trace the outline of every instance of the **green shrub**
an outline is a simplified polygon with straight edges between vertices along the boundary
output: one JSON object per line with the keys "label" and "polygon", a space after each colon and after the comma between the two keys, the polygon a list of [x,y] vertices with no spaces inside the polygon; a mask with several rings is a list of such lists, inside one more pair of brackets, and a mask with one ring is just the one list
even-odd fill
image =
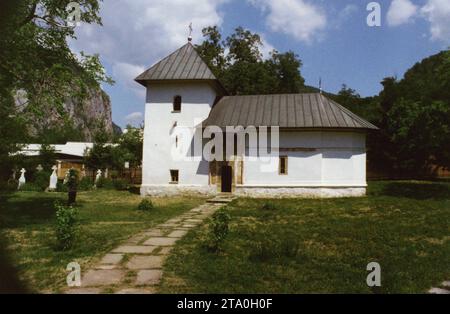
{"label": "green shrub", "polygon": [[40,188],[41,191],[45,191],[49,186],[50,175],[52,174],[46,171],[41,171],[36,173],[35,172],[33,183]]}
{"label": "green shrub", "polygon": [[18,187],[18,180],[13,180],[11,179],[7,181],[0,181],[0,191],[7,191],[9,192],[16,191]]}
{"label": "green shrub", "polygon": [[118,178],[113,181],[114,187],[116,190],[121,191],[128,190],[128,182],[124,179],[122,179]]}
{"label": "green shrub", "polygon": [[218,211],[214,213],[210,221],[208,235],[207,233],[206,245],[207,249],[213,252],[217,252],[221,250],[222,245],[225,239],[229,232],[229,223],[231,218],[227,211],[223,208]]}
{"label": "green shrub", "polygon": [[106,178],[101,177],[96,183],[96,187],[98,188],[107,189],[114,189],[114,184],[112,179]]}
{"label": "green shrub", "polygon": [[264,211],[273,211],[277,210],[277,207],[273,202],[268,201],[264,202],[261,206],[260,209]]}
{"label": "green shrub", "polygon": [[35,192],[41,192],[43,191],[41,187],[36,184],[32,182],[26,182],[25,184],[20,187],[20,191]]}
{"label": "green shrub", "polygon": [[71,248],[73,244],[75,236],[76,230],[76,209],[70,206],[65,206],[59,203],[55,203],[56,215],[56,221],[55,230],[58,248],[62,250],[67,250]]}
{"label": "green shrub", "polygon": [[140,211],[149,211],[153,209],[154,207],[154,206],[151,200],[147,199],[143,199],[138,206],[137,210],[138,209]]}
{"label": "green shrub", "polygon": [[57,188],[56,191],[59,192],[68,192],[68,187],[63,182],[63,180],[58,180],[57,184]]}
{"label": "green shrub", "polygon": [[94,184],[92,179],[89,177],[84,177],[79,181],[78,190],[81,191],[88,191],[92,189]]}

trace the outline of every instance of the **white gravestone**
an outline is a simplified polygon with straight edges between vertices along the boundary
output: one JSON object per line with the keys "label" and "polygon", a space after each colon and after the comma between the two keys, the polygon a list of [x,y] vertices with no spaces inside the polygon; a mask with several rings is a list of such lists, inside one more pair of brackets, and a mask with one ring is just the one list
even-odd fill
{"label": "white gravestone", "polygon": [[56,171],[58,169],[57,166],[53,166],[52,169],[53,171],[51,176],[50,177],[50,181],[49,190],[55,190],[57,189],[57,185],[58,179]]}
{"label": "white gravestone", "polygon": [[102,171],[99,169],[97,172],[95,179],[94,187],[96,187],[97,182],[99,181],[102,175]]}
{"label": "white gravestone", "polygon": [[23,167],[20,171],[21,173],[21,175],[19,179],[18,189],[20,189],[26,182],[26,180],[25,175],[26,171]]}

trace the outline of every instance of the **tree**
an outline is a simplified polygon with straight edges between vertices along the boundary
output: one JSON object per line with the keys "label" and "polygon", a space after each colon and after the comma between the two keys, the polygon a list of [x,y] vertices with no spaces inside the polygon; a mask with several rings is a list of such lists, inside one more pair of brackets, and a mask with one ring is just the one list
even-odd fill
{"label": "tree", "polygon": [[398,102],[396,102],[388,113],[388,133],[390,134],[394,149],[393,154],[395,157],[395,170],[401,172],[412,172],[420,174],[425,174],[429,173],[430,167],[434,165],[439,165],[450,168],[450,151],[444,147],[450,147],[450,108],[447,104],[437,101],[432,103],[427,106],[423,106],[420,102],[415,102],[401,98]]}
{"label": "tree", "polygon": [[217,26],[203,28],[202,32],[205,39],[201,44],[196,46],[197,50],[204,60],[212,70],[214,74],[218,77],[222,76],[224,71],[227,64],[226,58],[224,54],[225,50],[222,44],[222,37],[219,31]]}
{"label": "tree", "polygon": [[124,156],[125,161],[130,162],[130,165],[134,167],[140,166],[142,164],[143,152],[143,128],[135,128],[129,125],[126,128],[126,130],[119,139],[119,147],[122,151],[125,157]]}
{"label": "tree", "polygon": [[[20,148],[14,144],[22,142],[15,133],[24,129],[25,123],[45,114],[50,109],[63,111],[63,104],[66,98],[82,99],[86,97],[88,89],[93,87],[98,88],[100,82],[112,83],[111,79],[107,77],[97,55],[89,56],[82,53],[78,57],[71,51],[67,43],[67,38],[75,38],[74,29],[66,25],[68,14],[66,7],[69,2],[78,2],[81,10],[81,22],[102,24],[98,15],[99,7],[99,0],[18,0],[16,1],[3,1],[0,16],[0,104],[2,119],[7,117],[7,124],[14,132],[2,132],[2,147],[0,159],[8,159],[8,155]],[[2,131],[4,126],[2,121]]]}
{"label": "tree", "polygon": [[290,51],[285,53],[273,52],[269,60],[263,60],[261,51],[260,50],[263,44],[259,35],[241,27],[236,28],[232,34],[222,41],[222,36],[216,26],[203,29],[203,34],[205,38],[202,44],[196,46],[197,50],[204,60],[211,68],[220,81],[224,84],[229,93],[236,95],[287,93],[294,93],[298,92],[304,88],[304,80],[301,75],[300,70],[302,63],[298,56],[294,52]]}
{"label": "tree", "polygon": [[300,69],[302,65],[302,61],[300,60],[298,55],[291,51],[284,53],[280,53],[275,50],[272,54],[271,59],[267,61],[269,66],[274,73],[277,81],[276,93],[299,93],[304,86],[305,81],[303,77],[301,76]]}

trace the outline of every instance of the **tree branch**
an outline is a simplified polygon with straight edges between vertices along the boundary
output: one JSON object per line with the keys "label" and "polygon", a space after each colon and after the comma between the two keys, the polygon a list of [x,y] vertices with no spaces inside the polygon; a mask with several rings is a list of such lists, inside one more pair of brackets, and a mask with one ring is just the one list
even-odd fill
{"label": "tree branch", "polygon": [[22,27],[28,23],[35,18],[35,14],[39,0],[35,0],[33,3],[29,13],[23,21],[19,23],[19,27]]}

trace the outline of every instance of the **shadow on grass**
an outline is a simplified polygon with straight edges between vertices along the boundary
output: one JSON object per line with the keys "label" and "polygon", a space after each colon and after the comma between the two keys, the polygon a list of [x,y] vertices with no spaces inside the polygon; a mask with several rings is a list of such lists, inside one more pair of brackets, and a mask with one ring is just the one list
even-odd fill
{"label": "shadow on grass", "polygon": [[54,202],[58,200],[63,201],[66,199],[55,195],[51,195],[44,197],[40,196],[18,197],[17,194],[2,194],[0,197],[0,228],[10,228],[25,227],[32,224],[38,224],[45,223],[54,218],[55,214]]}
{"label": "shadow on grass", "polygon": [[10,261],[10,259],[6,251],[6,245],[4,241],[0,238],[0,294],[18,294],[29,293],[24,284],[18,279],[17,271]]}
{"label": "shadow on grass", "polygon": [[404,182],[389,182],[384,184],[383,188],[379,192],[383,195],[393,196],[398,197],[403,197],[410,198],[418,200],[433,199],[450,199],[450,185],[441,183],[426,183]]}

